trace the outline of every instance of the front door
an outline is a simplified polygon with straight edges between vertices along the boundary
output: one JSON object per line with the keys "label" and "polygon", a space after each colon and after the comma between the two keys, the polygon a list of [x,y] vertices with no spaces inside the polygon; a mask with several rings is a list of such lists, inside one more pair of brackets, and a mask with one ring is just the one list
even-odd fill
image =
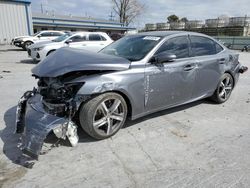
{"label": "front door", "polygon": [[162,64],[149,63],[146,65],[145,72],[145,110],[148,111],[154,110],[161,109],[179,104],[184,103],[191,99],[193,90],[196,73],[196,63],[195,58],[189,58],[189,41],[187,36],[181,36],[169,39],[160,47],[156,53],[167,52],[176,55],[177,59],[172,62],[160,63]]}

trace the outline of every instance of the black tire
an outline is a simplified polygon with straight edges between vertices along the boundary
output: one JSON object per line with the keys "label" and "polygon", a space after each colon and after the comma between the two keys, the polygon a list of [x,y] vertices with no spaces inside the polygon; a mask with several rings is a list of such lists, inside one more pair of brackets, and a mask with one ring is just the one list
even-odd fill
{"label": "black tire", "polygon": [[29,48],[27,47],[33,44],[33,42],[29,41],[28,41],[24,43],[22,47],[25,51],[26,50]]}
{"label": "black tire", "polygon": [[[117,133],[124,124],[126,120],[127,114],[127,105],[123,97],[117,93],[109,92],[110,93],[105,93],[95,97],[83,104],[79,112],[79,116],[80,124],[83,129],[87,134],[96,139],[105,139],[112,136]],[[119,116],[119,120],[115,119]],[[112,113],[110,113],[114,110],[116,110]],[[116,105],[118,105],[117,107],[116,109]],[[104,103],[104,108],[103,106]]]}
{"label": "black tire", "polygon": [[[213,101],[219,104],[226,102],[228,100],[230,96],[234,86],[234,82],[233,78],[229,73],[225,73],[221,78],[213,95],[211,98]],[[227,80],[229,80],[228,84],[227,81]]]}

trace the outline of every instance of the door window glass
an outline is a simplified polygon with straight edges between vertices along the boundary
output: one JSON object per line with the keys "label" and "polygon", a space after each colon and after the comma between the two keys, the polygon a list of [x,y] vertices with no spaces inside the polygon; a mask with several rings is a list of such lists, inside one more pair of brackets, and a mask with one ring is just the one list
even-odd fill
{"label": "door window glass", "polygon": [[96,34],[90,34],[89,36],[89,40],[92,41],[101,41],[102,39],[100,35]]}
{"label": "door window glass", "polygon": [[50,32],[44,32],[39,35],[42,37],[51,37],[52,36]]}
{"label": "door window glass", "polygon": [[176,55],[177,59],[180,58],[185,58],[189,57],[189,42],[187,37],[185,36],[182,36],[178,37],[172,38],[168,40],[164,43],[162,45],[158,50],[156,53],[157,54],[164,52],[168,52],[167,53]]}
{"label": "door window glass", "polygon": [[77,35],[72,37],[69,39],[73,41],[71,42],[81,42],[86,41],[86,36]]}

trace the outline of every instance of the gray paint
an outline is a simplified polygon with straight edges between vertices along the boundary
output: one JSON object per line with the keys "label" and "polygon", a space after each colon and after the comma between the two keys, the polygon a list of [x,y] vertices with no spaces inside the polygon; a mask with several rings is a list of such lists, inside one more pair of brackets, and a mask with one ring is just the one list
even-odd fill
{"label": "gray paint", "polygon": [[39,77],[57,77],[70,72],[88,70],[123,70],[128,69],[130,65],[129,61],[123,58],[104,54],[87,51],[80,49],[71,48],[65,47],[66,48],[61,48],[49,56],[31,70],[33,74]]}

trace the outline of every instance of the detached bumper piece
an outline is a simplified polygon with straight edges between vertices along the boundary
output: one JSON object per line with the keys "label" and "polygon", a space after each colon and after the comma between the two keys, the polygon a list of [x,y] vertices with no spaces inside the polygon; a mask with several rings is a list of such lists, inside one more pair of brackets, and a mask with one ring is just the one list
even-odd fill
{"label": "detached bumper piece", "polygon": [[239,70],[240,71],[238,72],[242,74],[248,70],[248,67],[244,66],[241,66]]}
{"label": "detached bumper piece", "polygon": [[21,140],[21,144],[20,148],[23,152],[25,154],[37,160],[42,148],[44,140],[49,133],[52,132],[59,138],[64,139],[68,138],[72,146],[75,146],[78,142],[77,127],[70,119],[63,117],[59,117],[48,113],[44,110],[44,106],[42,102],[42,96],[36,93],[36,91],[27,91],[20,100],[17,108],[16,119],[16,133],[22,133]]}

